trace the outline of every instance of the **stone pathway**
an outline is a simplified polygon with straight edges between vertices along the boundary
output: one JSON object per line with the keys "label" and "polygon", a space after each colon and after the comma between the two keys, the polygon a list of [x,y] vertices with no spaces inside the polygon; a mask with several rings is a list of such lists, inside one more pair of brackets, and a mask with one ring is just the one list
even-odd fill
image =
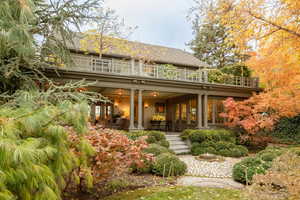
{"label": "stone pathway", "polygon": [[236,189],[241,189],[245,186],[244,185],[237,182],[236,182],[230,178],[206,178],[187,176],[183,176],[177,180],[177,184],[181,186],[188,186],[207,187],[221,188]]}
{"label": "stone pathway", "polygon": [[188,155],[179,156],[180,160],[184,161],[188,167],[186,176],[184,176],[178,179],[178,185],[191,186],[216,187],[225,188],[243,188],[243,185],[234,181],[232,178],[232,169],[235,163],[239,162],[242,159],[238,158],[225,158],[225,162],[214,162],[200,161],[195,159],[194,156]]}

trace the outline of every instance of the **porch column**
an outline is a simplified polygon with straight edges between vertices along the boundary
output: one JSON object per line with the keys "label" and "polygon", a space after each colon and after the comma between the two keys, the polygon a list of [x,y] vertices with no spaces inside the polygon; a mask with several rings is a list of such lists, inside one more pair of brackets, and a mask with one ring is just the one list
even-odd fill
{"label": "porch column", "polygon": [[178,125],[180,127],[178,127],[180,131],[182,128],[182,105],[183,104],[179,103],[179,120]]}
{"label": "porch column", "polygon": [[214,99],[212,102],[212,124],[214,124],[215,126],[216,122],[216,102]]}
{"label": "porch column", "polygon": [[187,107],[186,114],[187,124],[190,125],[191,124],[190,113],[190,100],[188,100],[186,105]]}
{"label": "porch column", "polygon": [[130,123],[129,130],[133,130],[135,129],[134,122],[134,104],[135,90],[133,89],[131,89],[130,94]]}
{"label": "porch column", "polygon": [[202,129],[202,94],[198,94],[197,97],[197,127],[198,129]]}
{"label": "porch column", "polygon": [[207,128],[208,128],[208,96],[205,92],[204,97],[204,127]]}
{"label": "porch column", "polygon": [[144,129],[142,123],[143,119],[142,121],[143,117],[143,110],[142,95],[142,91],[140,88],[138,91],[138,129],[140,130]]}

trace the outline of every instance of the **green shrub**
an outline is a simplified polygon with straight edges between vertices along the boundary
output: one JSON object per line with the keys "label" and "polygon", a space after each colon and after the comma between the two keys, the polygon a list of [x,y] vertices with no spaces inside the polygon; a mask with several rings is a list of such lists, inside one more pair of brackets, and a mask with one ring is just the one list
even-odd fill
{"label": "green shrub", "polygon": [[140,167],[135,164],[134,164],[129,168],[131,168],[131,172],[133,173],[142,174],[148,174],[152,172],[153,165],[153,161],[148,160],[144,159],[143,158],[144,164],[144,166],[142,167]]}
{"label": "green shrub", "polygon": [[153,172],[158,175],[165,177],[170,176],[176,176],[183,175],[186,171],[187,167],[185,163],[181,161],[178,157],[172,154],[168,153],[164,153],[164,154],[159,155],[154,163],[153,168]]}
{"label": "green shrub", "polygon": [[189,139],[190,135],[196,130],[191,129],[187,129],[183,131],[180,136],[182,140],[186,140]]}
{"label": "green shrub", "polygon": [[216,145],[214,142],[210,141],[207,141],[203,142],[199,145],[204,148],[211,147],[215,148],[215,144]]}
{"label": "green shrub", "polygon": [[207,141],[217,142],[220,141],[225,141],[229,142],[234,143],[236,142],[236,138],[234,134],[230,131],[225,129],[215,129],[217,130],[211,129],[213,130],[195,130],[190,132],[190,137],[191,142],[199,142],[199,143]]}
{"label": "green shrub", "polygon": [[166,139],[165,140],[161,140],[155,143],[157,144],[164,147],[169,148],[170,144]]}
{"label": "green shrub", "polygon": [[149,131],[147,134],[148,138],[147,141],[149,144],[154,143],[156,143],[162,140],[166,140],[165,134],[163,132],[157,131]]}
{"label": "green shrub", "polygon": [[284,150],[280,148],[272,147],[267,147],[265,150],[261,151],[258,153],[257,153],[256,157],[258,157],[263,160],[266,161],[272,161],[283,153]]}
{"label": "green shrub", "polygon": [[232,143],[223,141],[215,142],[217,143],[210,141],[205,141],[207,142],[197,143],[193,143],[191,149],[192,155],[199,155],[205,153],[210,153],[224,156],[229,157],[240,157],[244,156],[248,154],[248,149],[245,147],[240,145],[236,145]]}
{"label": "green shrub", "polygon": [[242,183],[247,183],[251,182],[254,175],[259,174],[264,174],[268,168],[269,169],[273,163],[264,161],[261,159],[256,157],[252,157],[250,158],[246,158],[240,162],[234,165],[233,170],[233,176],[234,180],[235,180]]}
{"label": "green shrub", "polygon": [[145,154],[146,153],[150,153],[154,155],[155,156],[157,156],[163,153],[173,153],[173,152],[165,147],[161,146],[157,144],[150,144],[148,148],[144,149]]}
{"label": "green shrub", "polygon": [[280,119],[279,123],[276,125],[274,131],[270,132],[271,136],[276,137],[285,141],[289,142],[300,143],[300,115],[298,115],[292,118],[284,118]]}
{"label": "green shrub", "polygon": [[140,137],[149,135],[148,134],[148,132],[146,131],[133,131],[131,132],[125,132],[125,134],[129,139],[134,140],[136,140]]}

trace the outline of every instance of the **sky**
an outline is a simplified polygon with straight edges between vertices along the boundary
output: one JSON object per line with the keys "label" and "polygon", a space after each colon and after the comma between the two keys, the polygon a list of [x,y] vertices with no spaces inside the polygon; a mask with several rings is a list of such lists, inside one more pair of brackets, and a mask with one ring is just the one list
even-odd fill
{"label": "sky", "polygon": [[187,19],[188,12],[193,4],[193,0],[106,0],[106,6],[114,9],[119,16],[125,20],[126,25],[134,27],[135,26],[139,27],[127,38],[134,41],[138,41],[146,43],[182,49],[190,51],[186,44],[193,39],[191,23]]}

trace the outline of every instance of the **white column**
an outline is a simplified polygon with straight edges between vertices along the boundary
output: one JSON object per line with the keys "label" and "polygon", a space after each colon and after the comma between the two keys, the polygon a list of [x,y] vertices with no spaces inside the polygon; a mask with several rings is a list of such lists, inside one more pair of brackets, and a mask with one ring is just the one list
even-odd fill
{"label": "white column", "polygon": [[144,129],[142,123],[143,119],[142,121],[143,117],[143,110],[142,95],[142,91],[140,88],[138,91],[138,128],[139,130],[143,130]]}
{"label": "white column", "polygon": [[197,97],[198,97],[197,100],[197,127],[198,129],[202,129],[202,94],[198,94]]}
{"label": "white column", "polygon": [[204,94],[204,127],[207,128],[208,128],[208,95],[206,94]]}
{"label": "white column", "polygon": [[134,104],[135,90],[133,89],[131,89],[130,94],[130,123],[129,130],[133,130],[135,129],[134,122]]}

